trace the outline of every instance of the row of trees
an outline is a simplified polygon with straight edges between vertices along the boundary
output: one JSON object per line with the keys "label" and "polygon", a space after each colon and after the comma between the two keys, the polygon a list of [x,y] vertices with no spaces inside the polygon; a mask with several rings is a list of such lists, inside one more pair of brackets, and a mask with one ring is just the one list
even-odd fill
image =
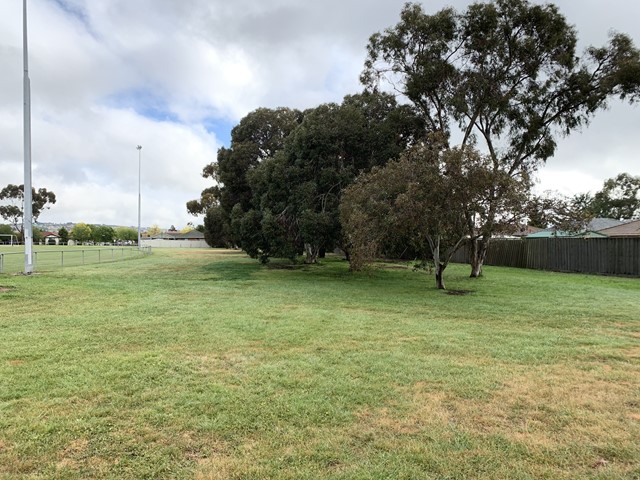
{"label": "row of trees", "polygon": [[[78,223],[69,231],[62,226],[57,233],[62,244],[67,244],[70,239],[81,243],[90,242],[98,243],[133,242],[137,242],[137,230],[130,227],[119,227],[113,228],[109,226],[99,225],[90,225],[83,223]],[[18,241],[22,241],[22,233],[16,230],[10,225],[0,225],[0,234],[9,235],[15,235]],[[42,231],[34,226],[33,231],[33,241],[37,243],[45,241]]]}
{"label": "row of trees", "polygon": [[[304,251],[307,263],[316,261],[322,250],[338,245],[349,255],[352,268],[359,268],[375,255],[406,251],[434,262],[437,286],[443,288],[442,274],[452,253],[464,241],[471,242],[471,277],[479,277],[491,237],[527,216],[533,175],[555,152],[557,135],[567,135],[585,125],[613,98],[637,101],[640,91],[640,54],[627,35],[614,33],[606,46],[589,48],[581,58],[576,55],[577,34],[554,5],[533,4],[526,0],[498,0],[488,3],[474,3],[461,13],[449,7],[429,16],[419,4],[405,4],[398,24],[370,37],[362,80],[366,92],[346,97],[342,104],[326,104],[303,112],[287,109],[260,109],[249,114],[233,129],[231,147],[219,149],[217,161],[205,167],[203,174],[215,184],[186,206],[192,214],[204,213],[206,234],[211,245],[237,245],[264,262],[273,256],[293,258]],[[601,212],[602,197],[582,198],[593,212]],[[401,104],[387,91],[398,95],[405,103]]]}
{"label": "row of trees", "polygon": [[[84,223],[79,223],[74,226],[70,232],[63,227],[57,232],[61,242],[66,244],[70,238],[79,242],[112,243],[118,241],[137,241],[138,235],[135,229],[128,227],[119,227],[115,228],[103,225],[88,225]],[[9,184],[0,191],[0,201],[4,203],[0,208],[0,216],[10,224],[0,226],[0,234],[15,235],[21,242],[23,233],[24,197],[24,186]],[[44,188],[37,189],[32,188],[32,216],[34,223],[43,211],[50,208],[56,201],[55,193]],[[43,241],[41,229],[33,227],[33,240],[38,243]],[[152,236],[160,234],[162,230],[158,225],[154,225],[147,230],[147,234]],[[205,229],[201,226],[195,227],[191,222],[180,231],[186,233],[194,229]],[[169,231],[174,232],[178,230],[172,225]]]}
{"label": "row of trees", "polygon": [[61,241],[65,242],[69,239],[83,243],[87,242],[102,243],[113,243],[117,241],[126,242],[137,242],[138,234],[136,229],[129,227],[118,227],[114,228],[106,225],[91,225],[84,223],[76,223],[68,233],[64,227],[58,231]]}

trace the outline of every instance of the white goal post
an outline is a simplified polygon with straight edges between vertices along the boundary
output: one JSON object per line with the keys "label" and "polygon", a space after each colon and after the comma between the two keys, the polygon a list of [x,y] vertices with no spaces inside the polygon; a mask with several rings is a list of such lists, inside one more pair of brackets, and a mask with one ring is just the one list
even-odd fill
{"label": "white goal post", "polygon": [[17,240],[17,236],[14,234],[0,234],[0,241],[3,245],[7,242],[3,239],[6,237],[9,237],[9,241],[8,241],[10,245],[18,245],[19,243]]}

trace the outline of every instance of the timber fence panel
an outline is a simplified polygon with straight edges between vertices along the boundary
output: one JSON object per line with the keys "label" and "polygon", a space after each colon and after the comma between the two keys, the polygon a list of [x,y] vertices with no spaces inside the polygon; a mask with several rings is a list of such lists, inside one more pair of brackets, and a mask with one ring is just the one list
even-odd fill
{"label": "timber fence panel", "polygon": [[[512,240],[494,239],[490,244],[485,263],[487,265],[582,273],[617,275],[640,276],[640,238],[542,238],[538,239]],[[465,245],[453,256],[452,261],[460,263],[468,263],[470,256],[469,246]]]}

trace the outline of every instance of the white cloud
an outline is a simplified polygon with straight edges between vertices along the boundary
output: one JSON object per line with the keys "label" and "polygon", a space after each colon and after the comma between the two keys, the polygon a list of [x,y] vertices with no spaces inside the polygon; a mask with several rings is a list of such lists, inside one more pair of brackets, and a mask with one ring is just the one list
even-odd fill
{"label": "white cloud", "polygon": [[[297,0],[135,0],[29,0],[30,65],[33,101],[33,184],[53,190],[59,199],[55,206],[41,215],[41,220],[137,224],[137,144],[142,144],[142,224],[180,227],[194,219],[186,213],[185,203],[210,184],[199,176],[203,166],[214,160],[221,141],[204,128],[216,123],[233,125],[251,110],[262,106],[308,108],[361,90],[358,80],[369,35],[397,23],[404,0],[390,0],[374,5],[364,0],[304,2]],[[615,103],[610,111],[602,113],[584,133],[560,140],[557,155],[540,171],[541,189],[561,187],[569,194],[600,187],[604,179],[625,171],[640,176],[640,164],[634,143],[638,109]],[[0,184],[22,182],[22,2],[5,0],[0,3],[0,147]],[[583,45],[604,43],[609,27],[628,32],[640,45],[639,6],[626,0],[557,1],[561,11],[577,26]],[[448,4],[463,10],[469,1],[454,0],[440,4],[425,3],[425,10],[436,11]]]}

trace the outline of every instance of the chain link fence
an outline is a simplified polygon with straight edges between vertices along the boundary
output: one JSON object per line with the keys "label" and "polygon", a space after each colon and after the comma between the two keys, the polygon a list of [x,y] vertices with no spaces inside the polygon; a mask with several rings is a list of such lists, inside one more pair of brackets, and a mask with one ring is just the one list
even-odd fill
{"label": "chain link fence", "polygon": [[[92,248],[82,248],[70,247],[66,249],[54,250],[41,249],[33,251],[33,272],[40,272],[49,271],[66,267],[119,261],[142,257],[151,254],[151,247],[144,246],[140,248],[134,247]],[[20,251],[12,252],[0,252],[0,273],[16,273],[24,271],[25,255],[21,246]]]}

